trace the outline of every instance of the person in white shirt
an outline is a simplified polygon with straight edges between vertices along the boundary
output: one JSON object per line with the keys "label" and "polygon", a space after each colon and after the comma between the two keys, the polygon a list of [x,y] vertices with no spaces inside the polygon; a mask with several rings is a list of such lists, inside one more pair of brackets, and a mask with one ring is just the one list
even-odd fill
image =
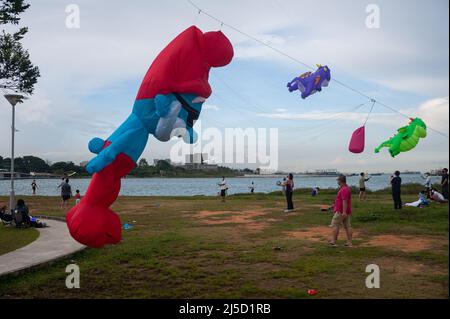
{"label": "person in white shirt", "polygon": [[225,202],[228,188],[224,175],[222,178],[222,181],[218,184],[220,189],[220,195],[222,199],[222,202]]}
{"label": "person in white shirt", "polygon": [[425,185],[425,187],[428,191],[431,190],[432,186],[432,181],[431,174],[429,173],[425,173],[425,175],[421,177],[425,179],[424,187]]}
{"label": "person in white shirt", "polygon": [[434,201],[440,203],[448,203],[448,200],[445,199],[443,195],[436,190],[435,189],[431,189],[430,198]]}

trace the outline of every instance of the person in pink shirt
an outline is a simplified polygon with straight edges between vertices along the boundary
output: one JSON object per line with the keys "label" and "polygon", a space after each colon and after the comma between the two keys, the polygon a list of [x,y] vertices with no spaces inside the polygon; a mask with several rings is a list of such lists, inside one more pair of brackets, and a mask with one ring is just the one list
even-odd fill
{"label": "person in pink shirt", "polygon": [[352,213],[351,193],[351,188],[347,185],[346,176],[340,175],[337,180],[339,186],[339,190],[335,202],[334,207],[334,214],[331,225],[333,229],[332,238],[330,242],[329,241],[330,246],[335,247],[337,246],[337,241],[340,229],[343,226],[346,232],[347,240],[346,247],[352,247],[352,230],[350,221]]}

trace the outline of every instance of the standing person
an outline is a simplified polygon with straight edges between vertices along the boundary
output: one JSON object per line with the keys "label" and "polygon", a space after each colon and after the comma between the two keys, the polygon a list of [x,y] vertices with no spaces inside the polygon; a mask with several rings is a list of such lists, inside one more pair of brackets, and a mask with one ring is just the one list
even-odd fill
{"label": "standing person", "polygon": [[36,191],[38,187],[36,181],[37,180],[33,180],[31,184],[32,191],[32,195],[36,195]]}
{"label": "standing person", "polygon": [[76,206],[78,203],[79,205],[80,200],[81,202],[81,197],[80,190],[76,190],[76,193],[74,197],[75,201]]}
{"label": "standing person", "polygon": [[347,180],[345,175],[341,175],[337,178],[337,182],[339,186],[339,190],[333,207],[334,211],[334,215],[332,220],[331,227],[333,228],[332,237],[329,243],[331,247],[336,247],[339,233],[341,225],[343,226],[346,232],[347,242],[345,246],[348,247],[352,247],[352,238],[351,217],[352,213],[351,188],[347,184]]}
{"label": "standing person", "polygon": [[366,174],[362,172],[360,175],[359,184],[359,190],[360,188],[359,194],[359,198],[360,200],[364,200],[365,199],[366,191],[366,187],[365,183],[370,180],[370,177],[366,177]]}
{"label": "standing person", "polygon": [[442,179],[441,183],[442,189],[442,194],[447,201],[449,198],[449,182],[448,169],[446,168],[444,168],[442,172]]}
{"label": "standing person", "polygon": [[427,172],[422,178],[425,179],[424,185],[426,194],[429,199],[431,195],[432,181],[431,174]]}
{"label": "standing person", "polygon": [[218,184],[220,189],[220,195],[223,203],[224,202],[226,201],[226,198],[228,187],[224,176],[222,176],[222,181]]}
{"label": "standing person", "polygon": [[249,187],[251,194],[254,194],[255,190],[255,185],[253,181],[252,181],[251,185]]}
{"label": "standing person", "polygon": [[397,171],[394,173],[394,177],[392,177],[391,182],[392,189],[392,193],[394,204],[394,208],[395,210],[400,209],[402,209],[401,190],[402,180],[400,176],[400,173],[401,172]]}
{"label": "standing person", "polygon": [[61,188],[64,184],[65,183],[65,179],[67,178],[63,177],[61,180],[60,184],[57,186],[57,189]]}
{"label": "standing person", "polygon": [[294,210],[293,197],[294,187],[295,187],[293,174],[289,174],[285,181],[283,182],[282,186],[286,187],[285,188],[285,193],[287,204],[287,209],[283,212],[288,213],[295,211]]}
{"label": "standing person", "polygon": [[424,179],[425,179],[424,185],[426,189],[431,189],[432,187],[432,181],[431,174],[427,172],[427,173],[423,174],[425,175],[421,177]]}
{"label": "standing person", "polygon": [[65,179],[65,181],[61,186],[61,199],[62,197],[61,208],[67,207],[68,201],[72,196],[72,191],[71,187],[69,183],[69,179]]}

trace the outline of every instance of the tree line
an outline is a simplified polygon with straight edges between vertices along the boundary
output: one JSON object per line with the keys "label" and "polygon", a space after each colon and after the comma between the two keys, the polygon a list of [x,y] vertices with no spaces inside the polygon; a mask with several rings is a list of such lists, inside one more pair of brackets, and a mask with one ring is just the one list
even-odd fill
{"label": "tree line", "polygon": [[[14,163],[15,171],[23,173],[48,173],[58,175],[63,175],[75,172],[82,175],[88,175],[84,167],[76,164],[70,161],[66,162],[57,162],[53,163],[35,156],[25,156],[21,157],[15,158]],[[7,170],[9,171],[11,167],[11,159],[0,156],[0,169]]]}
{"label": "tree line", "polygon": [[[146,159],[141,159],[135,169],[131,171],[129,175],[135,177],[209,177],[226,176],[228,177],[254,173],[250,169],[241,170],[237,170],[226,167],[219,167],[215,170],[208,171],[202,170],[187,169],[181,166],[172,166],[169,162],[162,160],[158,161],[155,165],[149,165]],[[53,163],[35,156],[24,156],[15,158],[14,163],[15,171],[23,173],[45,173],[63,176],[76,172],[78,177],[90,176],[83,165],[78,165],[71,161],[64,162],[64,161]],[[11,167],[11,159],[0,156],[0,169],[9,171]]]}
{"label": "tree line", "polygon": [[217,170],[205,170],[187,169],[182,166],[175,166],[168,162],[169,161],[161,160],[156,162],[155,165],[149,165],[146,159],[142,158],[138,163],[136,167],[130,174],[131,176],[140,177],[209,177],[225,176],[229,177],[243,175],[254,171],[249,170],[236,170],[231,168],[218,166]]}

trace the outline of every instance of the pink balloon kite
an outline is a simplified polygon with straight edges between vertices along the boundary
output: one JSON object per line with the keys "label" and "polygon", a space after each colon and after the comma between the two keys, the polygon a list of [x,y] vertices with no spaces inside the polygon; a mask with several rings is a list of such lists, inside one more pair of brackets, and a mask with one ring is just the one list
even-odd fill
{"label": "pink balloon kite", "polygon": [[349,147],[349,151],[353,153],[358,154],[363,153],[365,149],[365,126],[363,126],[359,128],[354,132],[350,141]]}

